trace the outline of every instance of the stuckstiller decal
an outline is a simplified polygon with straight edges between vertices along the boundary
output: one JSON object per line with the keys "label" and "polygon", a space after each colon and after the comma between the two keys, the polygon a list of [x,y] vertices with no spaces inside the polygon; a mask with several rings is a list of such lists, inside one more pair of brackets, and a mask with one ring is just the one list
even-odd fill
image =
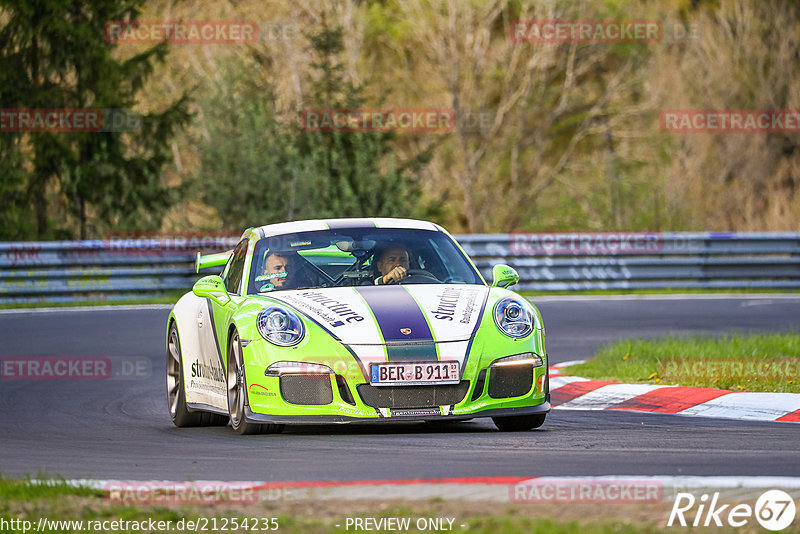
{"label": "stuckstiller decal", "polygon": [[455,315],[455,310],[457,306],[460,295],[460,291],[456,289],[445,287],[439,296],[439,301],[436,310],[432,311],[434,319],[452,321]]}
{"label": "stuckstiller decal", "polygon": [[369,309],[357,295],[352,288],[330,288],[319,290],[282,291],[278,293],[271,293],[271,297],[284,302],[307,314],[345,343],[381,344],[381,339],[374,326]]}
{"label": "stuckstiller decal", "polygon": [[196,378],[207,379],[219,382],[225,382],[224,372],[220,369],[203,363],[196,359],[191,365],[191,378]]}
{"label": "stuckstiller decal", "polygon": [[301,297],[325,307],[338,316],[331,321],[331,326],[335,328],[339,326],[343,326],[345,323],[360,322],[364,320],[364,316],[353,311],[347,303],[338,301],[318,291],[306,291],[301,293]]}
{"label": "stuckstiller decal", "polygon": [[426,313],[436,342],[467,340],[473,335],[480,320],[482,304],[489,290],[484,285],[459,285],[421,286],[404,286],[414,297]]}

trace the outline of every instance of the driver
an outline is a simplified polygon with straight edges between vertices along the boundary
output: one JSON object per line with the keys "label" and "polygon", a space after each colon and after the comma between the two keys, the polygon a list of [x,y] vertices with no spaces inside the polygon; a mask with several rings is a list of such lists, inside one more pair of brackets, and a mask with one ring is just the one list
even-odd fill
{"label": "driver", "polygon": [[374,281],[374,285],[381,285],[398,282],[407,276],[407,272],[410,265],[409,254],[406,248],[400,245],[393,245],[385,249],[377,255],[377,259],[375,264],[380,275]]}

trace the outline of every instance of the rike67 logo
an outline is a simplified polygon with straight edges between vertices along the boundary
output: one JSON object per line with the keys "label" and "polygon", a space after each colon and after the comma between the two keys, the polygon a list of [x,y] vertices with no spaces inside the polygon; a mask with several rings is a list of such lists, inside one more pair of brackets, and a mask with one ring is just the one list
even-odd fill
{"label": "rike67 logo", "polygon": [[762,494],[757,500],[754,507],[749,504],[719,504],[719,491],[710,496],[704,493],[698,500],[690,493],[678,493],[667,523],[668,528],[674,525],[685,526],[718,526],[741,527],[746,525],[754,518],[764,528],[771,531],[780,531],[791,525],[795,517],[796,507],[793,498],[785,492],[780,490],[769,490]]}

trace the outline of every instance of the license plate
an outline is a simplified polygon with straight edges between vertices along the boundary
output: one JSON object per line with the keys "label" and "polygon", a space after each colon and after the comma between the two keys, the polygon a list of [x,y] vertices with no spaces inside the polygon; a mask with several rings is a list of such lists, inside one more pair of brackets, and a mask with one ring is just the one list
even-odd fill
{"label": "license plate", "polygon": [[458,384],[460,380],[460,366],[458,362],[450,361],[437,361],[433,362],[392,362],[371,364],[371,377],[370,381],[372,385],[381,386],[406,385],[425,385]]}

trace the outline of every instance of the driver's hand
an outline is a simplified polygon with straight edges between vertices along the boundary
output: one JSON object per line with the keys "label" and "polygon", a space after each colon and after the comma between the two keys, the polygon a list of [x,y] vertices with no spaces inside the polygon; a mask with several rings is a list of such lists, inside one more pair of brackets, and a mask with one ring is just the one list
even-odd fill
{"label": "driver's hand", "polygon": [[388,274],[384,275],[383,279],[384,285],[392,282],[397,282],[401,280],[407,276],[407,270],[402,266],[395,266]]}

